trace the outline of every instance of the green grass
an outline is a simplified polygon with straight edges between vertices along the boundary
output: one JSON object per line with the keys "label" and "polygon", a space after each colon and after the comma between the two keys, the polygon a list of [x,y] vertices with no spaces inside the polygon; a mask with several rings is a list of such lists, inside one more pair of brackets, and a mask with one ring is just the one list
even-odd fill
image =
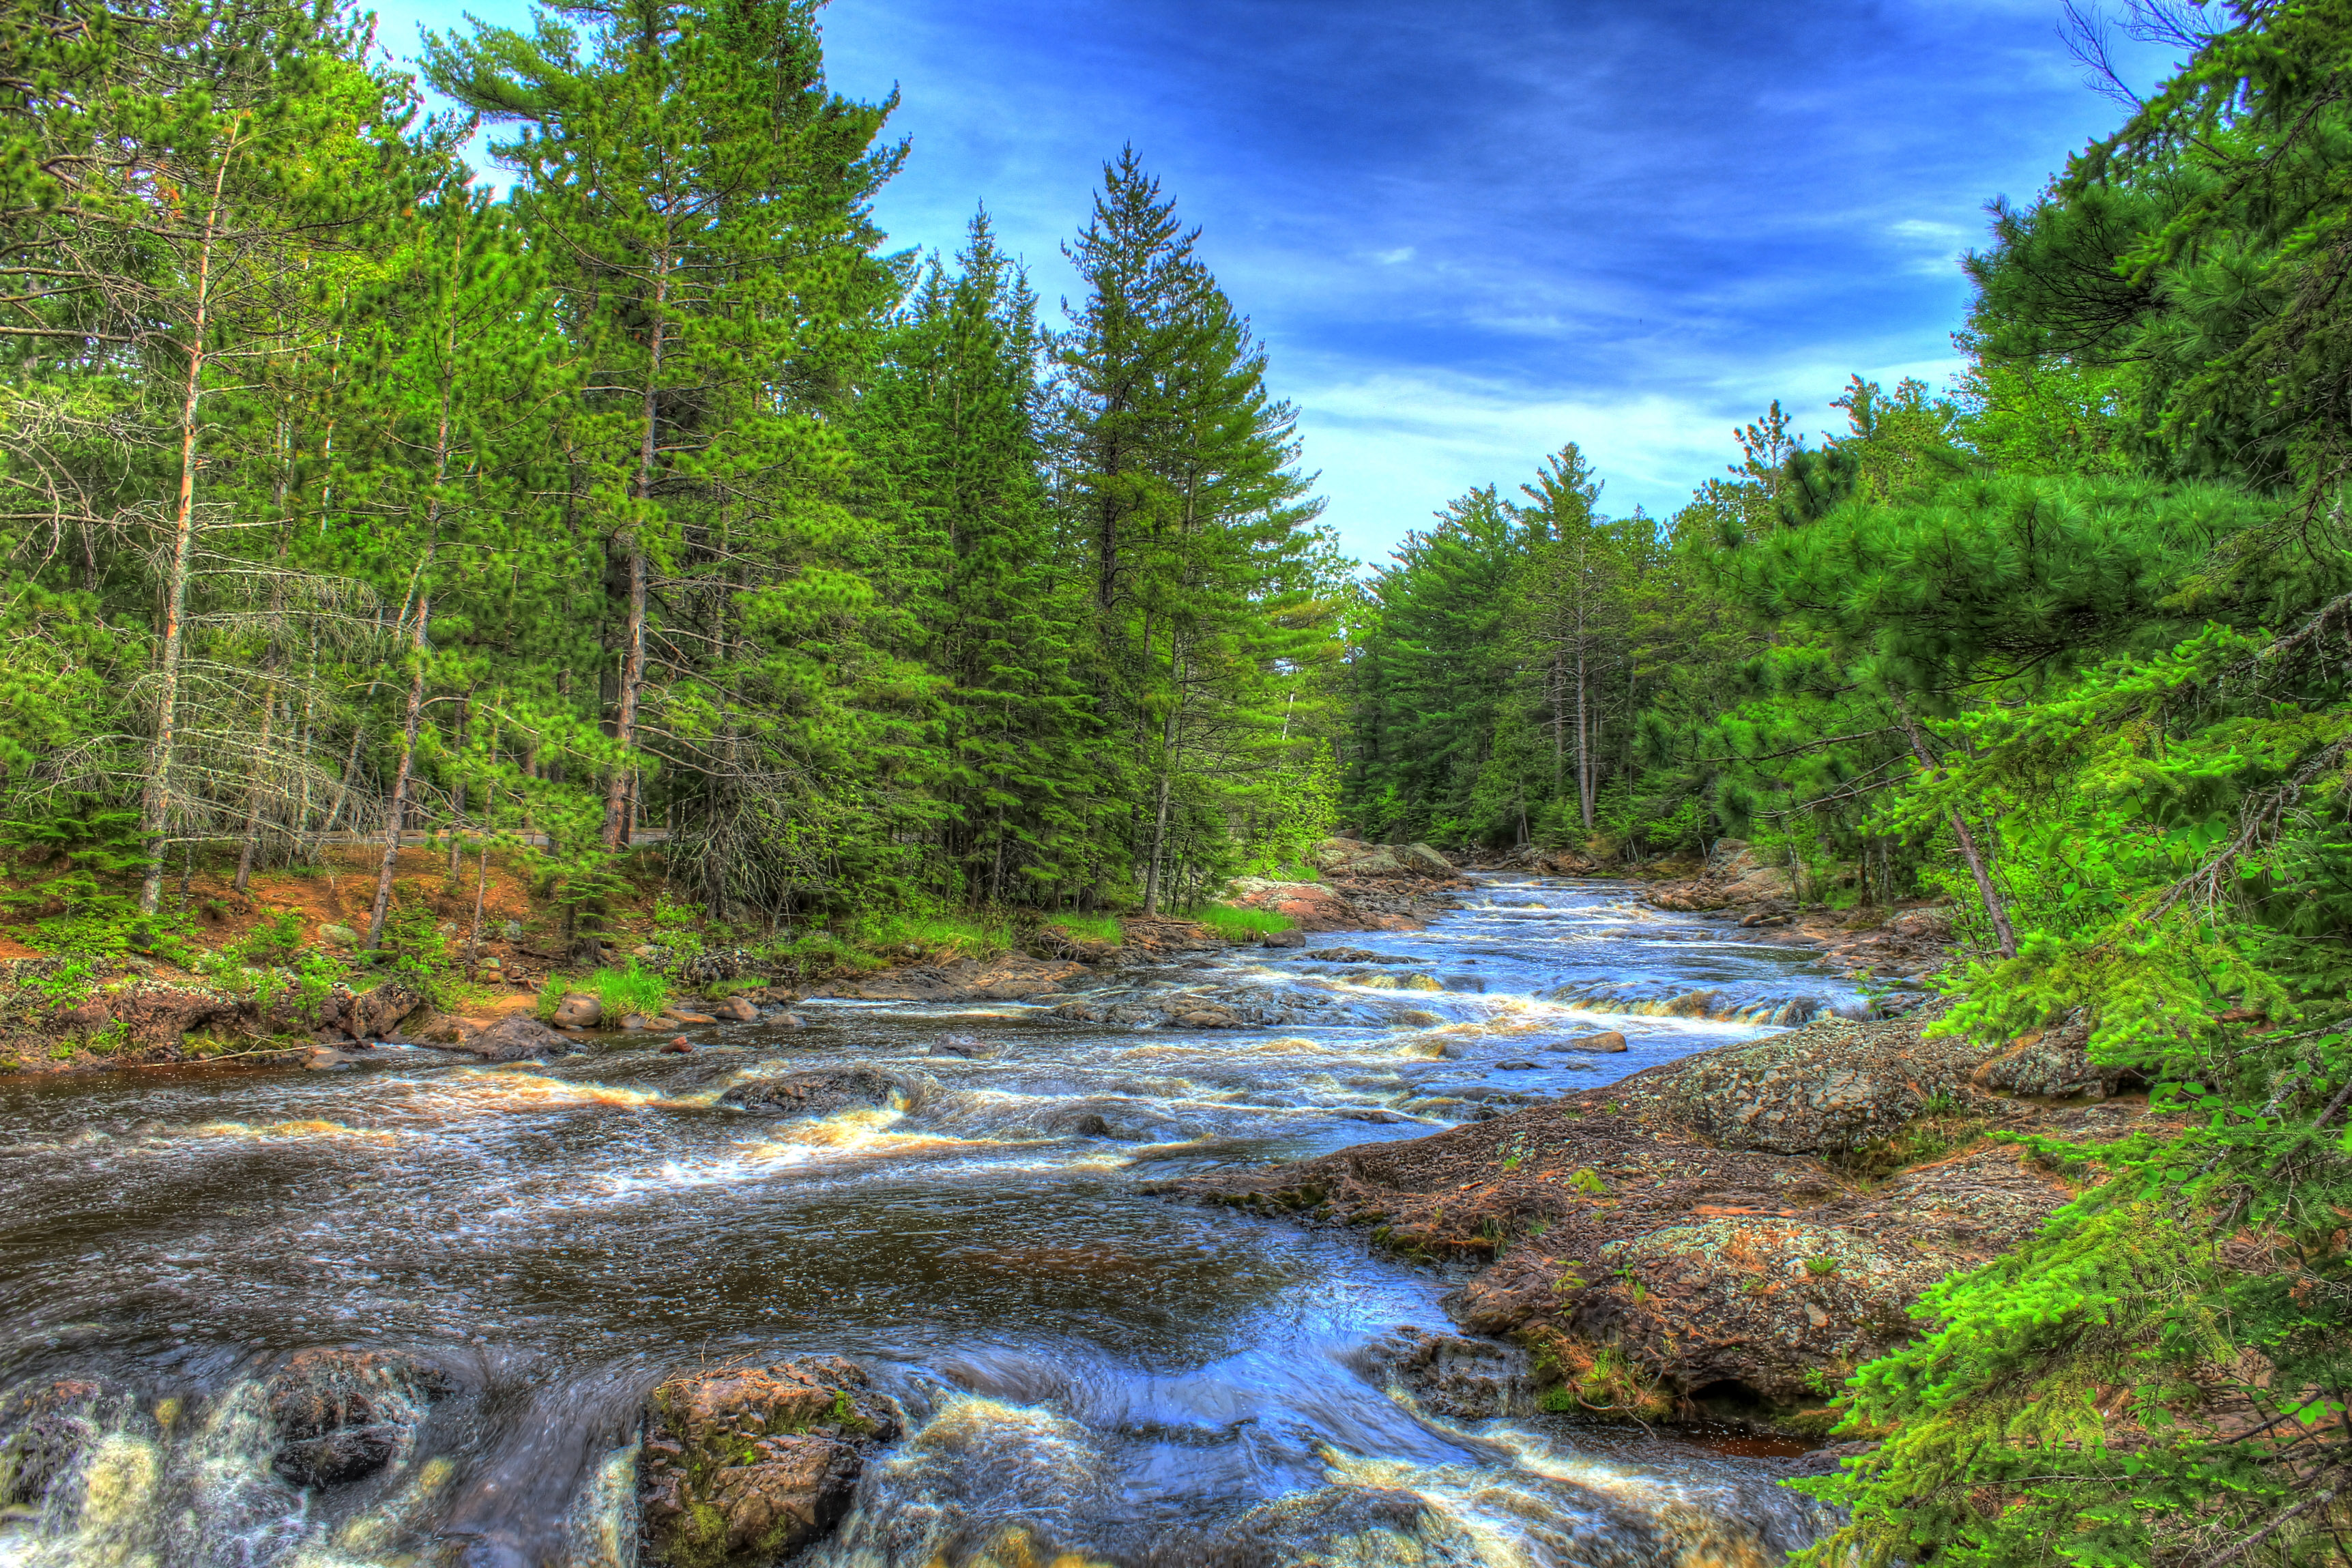
{"label": "green grass", "polygon": [[566,980],[551,973],[546,979],[537,999],[536,1015],[541,1022],[551,1021],[570,988]]}
{"label": "green grass", "polygon": [[1274,912],[1212,903],[1204,907],[1193,917],[1216,935],[1231,941],[1244,941],[1292,930],[1295,922],[1287,917]]}
{"label": "green grass", "polygon": [[1013,944],[1013,931],[1007,923],[982,915],[960,913],[923,915],[901,914],[865,918],[850,933],[856,946],[898,957],[908,945],[919,948],[928,956],[989,958],[1007,951]]}
{"label": "green grass", "polygon": [[633,1014],[651,1017],[657,1016],[669,999],[667,982],[658,973],[646,969],[634,959],[625,970],[600,969],[588,981],[587,988],[597,994],[607,1027],[618,1024],[623,1016]]}
{"label": "green grass", "polygon": [[1048,923],[1073,937],[1082,941],[1097,942],[1117,947],[1123,940],[1123,930],[1117,917],[1108,914],[1066,914],[1055,916]]}

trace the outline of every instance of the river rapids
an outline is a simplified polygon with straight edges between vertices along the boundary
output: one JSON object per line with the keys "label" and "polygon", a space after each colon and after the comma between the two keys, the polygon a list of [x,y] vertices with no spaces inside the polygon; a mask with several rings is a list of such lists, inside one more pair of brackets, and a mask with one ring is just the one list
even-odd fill
{"label": "river rapids", "polygon": [[[1826,1524],[1741,1447],[1528,1414],[1449,1423],[1385,1384],[1365,1348],[1403,1326],[1444,1334],[1444,1279],[1381,1255],[1354,1233],[1309,1230],[1151,1195],[1171,1176],[1424,1133],[1861,1002],[1798,952],[1733,941],[1723,928],[1643,909],[1613,885],[1490,875],[1429,931],[1319,939],[1392,961],[1375,963],[1254,950],[1102,978],[1103,1003],[1181,990],[1297,1022],[1213,1032],[1074,1022],[1044,1005],[808,1003],[804,1030],[704,1029],[683,1058],[635,1036],[549,1066],[471,1067],[421,1050],[343,1073],[252,1073],[190,1068],[0,1084],[0,1389],[84,1378],[108,1391],[70,1466],[0,1526],[6,1568],[618,1567],[636,1562],[635,1426],[648,1387],[684,1370],[820,1352],[859,1357],[911,1415],[908,1436],[868,1468],[844,1527],[799,1561],[831,1567],[1200,1563],[1770,1564]],[[444,1371],[454,1386],[377,1475],[320,1492],[278,1476],[257,1378],[291,1351],[319,1344],[400,1349]],[[778,1122],[719,1104],[725,1089],[762,1076],[869,1062],[904,1087],[888,1106]],[[1600,1057],[1546,1048],[1600,1029],[1622,1030],[1630,1049]]]}

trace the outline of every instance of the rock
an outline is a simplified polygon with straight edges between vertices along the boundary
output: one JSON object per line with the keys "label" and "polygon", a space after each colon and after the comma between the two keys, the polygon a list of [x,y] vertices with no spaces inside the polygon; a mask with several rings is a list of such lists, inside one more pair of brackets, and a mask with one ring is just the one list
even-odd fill
{"label": "rock", "polygon": [[[1413,1490],[1352,1484],[1334,1484],[1287,1494],[1253,1508],[1189,1561],[1214,1564],[1216,1568],[1277,1568],[1289,1564],[1471,1564],[1496,1561],[1486,1543],[1434,1503]],[[1648,1532],[1625,1531],[1612,1519],[1598,1533],[1610,1542],[1610,1550],[1564,1560],[1669,1562],[1677,1554],[1658,1551],[1644,1552],[1639,1558],[1620,1557],[1622,1539],[1631,1533],[1649,1546]],[[1580,1514],[1591,1511],[1591,1502],[1580,1498]]]}
{"label": "rock", "polygon": [[1446,858],[1425,844],[1414,843],[1402,852],[1400,858],[1412,869],[1451,876],[1456,868]]}
{"label": "rock", "polygon": [[2107,1099],[2138,1074],[2093,1062],[2085,1050],[2088,1028],[2079,1022],[2063,1027],[2028,1033],[1975,1068],[1970,1078],[1973,1086],[2002,1093],[2049,1099]]}
{"label": "rock", "polygon": [[1382,954],[1366,949],[1349,947],[1332,947],[1309,951],[1305,956],[1313,961],[1348,964],[1410,963],[1411,959]]}
{"label": "rock", "polygon": [[597,1027],[603,1022],[603,1010],[600,999],[594,994],[572,993],[564,995],[555,1011],[551,1022],[561,1027],[590,1029]]}
{"label": "rock", "polygon": [[509,920],[503,923],[502,931],[505,939],[510,942],[520,940],[524,934],[524,929],[521,922]]}
{"label": "rock", "polygon": [[1735,880],[1763,866],[1763,862],[1750,843],[1735,838],[1727,837],[1717,840],[1709,850],[1705,864],[1706,875],[1723,880]]}
{"label": "rock", "polygon": [[1347,1358],[1348,1364],[1393,1394],[1407,1395],[1423,1412],[1451,1421],[1475,1421],[1528,1414],[1534,1408],[1534,1388],[1526,1352],[1488,1340],[1472,1340],[1448,1334],[1432,1334],[1409,1324],[1371,1340]]}
{"label": "rock", "polygon": [[832,988],[831,994],[847,998],[913,1001],[1014,1000],[1059,990],[1067,982],[1091,973],[1085,964],[1067,960],[1045,961],[1019,953],[1006,953],[983,963],[969,960],[939,966],[920,965],[892,971],[866,980],[841,983]]}
{"label": "rock", "polygon": [[660,1017],[671,1024],[690,1026],[701,1026],[714,1025],[719,1021],[715,1016],[693,1011],[673,1005],[663,1009]]}
{"label": "rock", "polygon": [[488,1064],[563,1055],[576,1048],[572,1041],[532,1017],[519,1013],[507,1016],[488,1027],[468,1034],[444,1047],[465,1053]]}
{"label": "rock", "polygon": [[667,957],[667,950],[662,946],[648,943],[640,945],[632,950],[632,956],[639,960],[650,963],[660,963]]}
{"label": "rock", "polygon": [[101,1384],[85,1379],[61,1379],[52,1383],[16,1389],[0,1402],[0,1506],[38,1510],[51,1487],[71,1474],[83,1451],[99,1435],[99,1407],[107,1395]]}
{"label": "rock", "polygon": [[691,1054],[695,1048],[691,1042],[682,1037],[677,1037],[661,1047],[662,1054],[675,1054],[683,1055]]}
{"label": "rock", "polygon": [[424,996],[399,980],[390,980],[356,997],[352,1015],[354,1036],[363,1038],[384,1038],[397,1034],[401,1026],[426,1005]]}
{"label": "rock", "polygon": [[970,1059],[984,1059],[996,1058],[1003,1054],[1003,1047],[969,1035],[950,1034],[932,1043],[929,1050],[931,1055],[950,1056]]}
{"label": "rock", "polygon": [[894,1400],[871,1391],[865,1369],[839,1357],[805,1357],[764,1368],[720,1370],[676,1378],[655,1388],[647,1402],[647,1433],[640,1466],[640,1511],[653,1561],[704,1568],[763,1568],[827,1533],[845,1512],[870,1455],[899,1436],[905,1417]]}
{"label": "rock", "polygon": [[1721,897],[1729,904],[1742,904],[1792,898],[1795,887],[1788,871],[1775,868],[1759,868],[1724,886]]}
{"label": "rock", "polygon": [[731,1022],[756,1022],[760,1017],[759,1010],[750,1002],[740,996],[730,996],[713,1004],[710,1010],[716,1019]]}
{"label": "rock", "polygon": [[1511,1060],[1496,1063],[1496,1070],[1509,1071],[1527,1070],[1535,1070],[1539,1064],[1528,1060]]}
{"label": "rock", "polygon": [[797,1030],[806,1027],[805,1022],[797,1015],[788,1010],[782,1010],[761,1015],[761,1022],[768,1027],[784,1030]]}
{"label": "rock", "polygon": [[319,928],[317,934],[320,941],[329,947],[341,950],[357,949],[361,942],[360,932],[351,927],[340,924],[328,924]]}
{"label": "rock", "polygon": [[279,1368],[264,1388],[264,1405],[280,1437],[272,1466],[288,1482],[305,1487],[329,1486],[355,1479],[383,1468],[408,1445],[430,1402],[454,1390],[446,1375],[421,1362],[392,1352],[320,1348],[299,1352]]}
{"label": "rock", "polygon": [[934,1081],[920,1075],[908,1081],[870,1065],[858,1065],[817,1068],[736,1085],[720,1096],[720,1103],[767,1115],[825,1117],[852,1107],[898,1105],[911,1110],[926,1098]]}
{"label": "rock", "polygon": [[312,1045],[306,1053],[303,1065],[307,1070],[335,1070],[348,1068],[356,1065],[361,1058],[328,1044]]}
{"label": "rock", "polygon": [[656,1031],[663,1026],[659,1017],[635,1014],[627,1014],[622,1017],[619,1027],[624,1031],[634,1032]]}
{"label": "rock", "polygon": [[1603,1054],[1623,1053],[1628,1049],[1628,1044],[1623,1033],[1616,1031],[1605,1031],[1567,1040],[1549,1048],[1559,1050],[1572,1050]]}
{"label": "rock", "polygon": [[1931,1097],[1962,1092],[1983,1053],[1959,1039],[1923,1040],[1920,1013],[1885,1023],[1862,1023],[1836,1016],[1822,1017],[1787,1034],[1700,1053],[1631,1076],[1618,1087],[1629,1103],[1660,1099],[1667,1114],[1723,1147],[1782,1153],[1850,1152],[1899,1130],[1922,1113]]}
{"label": "rock", "polygon": [[1197,1008],[1176,1016],[1171,1021],[1181,1026],[1192,1028],[1234,1028],[1243,1026],[1241,1021],[1224,1008]]}

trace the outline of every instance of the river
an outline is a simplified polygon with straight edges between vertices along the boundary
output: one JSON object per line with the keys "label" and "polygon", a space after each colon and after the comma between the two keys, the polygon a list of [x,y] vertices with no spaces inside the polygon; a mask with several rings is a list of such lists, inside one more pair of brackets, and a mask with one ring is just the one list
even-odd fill
{"label": "river", "polygon": [[[1244,951],[1104,978],[1104,999],[1181,987],[1293,1013],[1297,1024],[1215,1032],[1078,1024],[1020,1004],[809,1003],[804,1030],[707,1029],[686,1058],[634,1037],[547,1066],[467,1067],[420,1051],[344,1073],[257,1073],[189,1068],[0,1083],[0,1388],[93,1377],[113,1391],[100,1438],[41,1507],[0,1524],[0,1564],[100,1568],[383,1564],[609,1568],[634,1561],[631,1463],[635,1415],[654,1381],[696,1366],[824,1351],[861,1357],[912,1415],[909,1437],[869,1469],[849,1521],[806,1560],[823,1565],[1209,1563],[1246,1519],[1255,1563],[1767,1563],[1813,1535],[1811,1506],[1773,1484],[1770,1464],[1695,1441],[1530,1415],[1451,1424],[1384,1390],[1365,1349],[1402,1325],[1443,1334],[1445,1279],[1376,1252],[1362,1239],[1168,1200],[1144,1189],[1177,1174],[1423,1133],[1859,1002],[1798,952],[1735,941],[1723,927],[1646,910],[1612,884],[1490,875],[1428,931],[1317,939],[1404,962],[1338,963],[1300,951]],[[456,1383],[391,1470],[320,1494],[277,1479],[255,1379],[294,1348],[321,1344],[399,1347],[437,1363]],[[873,1062],[907,1086],[901,1103],[813,1121],[771,1122],[716,1103],[744,1079],[845,1061]],[[1596,1057],[1545,1048],[1597,1029],[1622,1029],[1631,1048]]]}

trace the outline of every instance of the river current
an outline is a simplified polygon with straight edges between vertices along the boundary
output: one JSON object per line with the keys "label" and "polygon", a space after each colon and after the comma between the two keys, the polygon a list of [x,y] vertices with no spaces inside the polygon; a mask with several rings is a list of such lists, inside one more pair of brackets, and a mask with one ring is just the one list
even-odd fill
{"label": "river current", "polygon": [[[104,1430],[44,1503],[0,1522],[0,1564],[22,1568],[615,1567],[634,1562],[634,1427],[649,1386],[694,1367],[828,1352],[860,1357],[911,1415],[909,1436],[869,1468],[849,1521],[803,1561],[824,1565],[1181,1563],[1218,1561],[1237,1525],[1271,1563],[1768,1564],[1814,1538],[1813,1506],[1774,1484],[1770,1464],[1689,1441],[1532,1414],[1449,1424],[1384,1386],[1365,1348],[1405,1325],[1443,1334],[1444,1279],[1381,1255],[1357,1234],[1312,1231],[1151,1195],[1170,1176],[1424,1133],[1860,1002],[1798,952],[1738,942],[1721,927],[1646,910],[1616,885],[1488,875],[1429,931],[1315,939],[1397,962],[1355,963],[1258,949],[1103,977],[1103,1001],[1176,989],[1290,1011],[1297,1024],[1209,1031],[1077,1023],[1022,1004],[807,1003],[805,1029],[705,1028],[683,1058],[635,1036],[549,1065],[467,1066],[419,1050],[347,1072],[261,1074],[195,1068],[0,1083],[0,1389],[83,1377],[112,1390]],[[389,1471],[321,1493],[278,1479],[255,1380],[295,1348],[393,1347],[432,1361],[457,1383]],[[893,1106],[777,1122],[718,1104],[726,1088],[762,1075],[872,1062],[906,1087]],[[1627,1036],[1622,1055],[1548,1049],[1602,1028]],[[1417,1505],[1357,1520],[1366,1498]]]}

